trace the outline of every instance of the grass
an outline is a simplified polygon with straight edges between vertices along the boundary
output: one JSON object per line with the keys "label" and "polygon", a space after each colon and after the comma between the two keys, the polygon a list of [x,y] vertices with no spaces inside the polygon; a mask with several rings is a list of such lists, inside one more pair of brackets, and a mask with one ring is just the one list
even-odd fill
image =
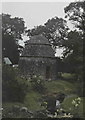
{"label": "grass", "polygon": [[75,74],[67,73],[62,73],[62,77],[67,78],[71,78],[75,77]]}
{"label": "grass", "polygon": [[[45,94],[56,92],[56,93],[61,92],[67,94],[74,94],[76,90],[76,88],[72,85],[73,84],[66,81],[58,80],[56,81],[45,81],[45,87],[46,89]],[[41,108],[42,97],[43,93],[41,94],[37,91],[35,91],[33,90],[31,85],[30,84],[30,82],[28,83],[30,86],[30,88],[28,91],[27,95],[26,95],[24,100],[24,104],[28,109],[29,110],[33,111],[42,110],[43,108],[42,106]]]}
{"label": "grass", "polygon": [[73,84],[66,81],[58,80],[56,81],[45,81],[45,84],[46,90],[44,94],[39,94],[41,93],[32,90],[32,89],[31,87],[30,92],[29,90],[25,98],[24,103],[26,107],[30,110],[35,111],[44,109],[43,108],[42,106],[41,108],[42,95],[50,93],[51,94],[55,92],[57,93],[60,92],[67,94],[65,95],[75,94],[76,90],[76,89],[73,85]]}
{"label": "grass", "polygon": [[46,82],[46,87],[48,92],[52,93],[53,92],[62,92],[66,94],[72,94],[76,92],[76,87],[74,87],[72,83],[66,81],[58,80],[56,81],[54,81]]}
{"label": "grass", "polygon": [[78,116],[78,117],[82,118],[84,114],[82,113],[84,112],[83,109],[83,101],[85,98],[82,98],[81,96],[81,101],[78,107],[74,107],[74,104],[73,106],[72,101],[76,99],[77,98],[79,97],[76,95],[72,95],[64,99],[63,103],[61,105],[63,109],[72,114],[76,117]]}
{"label": "grass", "polygon": [[43,109],[41,107],[41,100],[40,102],[42,95],[37,92],[33,91],[30,91],[26,96],[24,102],[25,105],[28,109],[29,110],[35,111]]}
{"label": "grass", "polygon": [[[77,96],[76,92],[78,88],[77,87],[77,83],[76,85],[70,82],[62,80],[57,80],[55,81],[45,81],[45,87],[46,89],[45,93],[40,94],[38,91],[34,91],[31,85],[30,81],[28,81],[28,87],[29,85],[28,92],[25,97],[24,101],[21,105],[21,103],[3,103],[3,107],[5,111],[3,111],[5,114],[6,115],[11,111],[14,105],[17,105],[21,107],[24,106],[22,107],[27,107],[29,111],[35,112],[36,111],[42,110],[44,109],[41,105],[43,98],[41,97],[45,94],[51,93],[49,94],[51,94],[55,92],[57,93],[60,92],[64,93],[69,96],[70,97],[68,97],[63,101],[62,106],[65,110],[66,108],[66,111],[69,111],[69,107],[70,108],[73,110],[71,111],[70,112],[74,111],[72,107],[72,103],[71,105],[73,99],[77,97]],[[81,102],[81,104],[78,111],[77,111],[81,117],[82,115],[82,108],[83,104]]]}
{"label": "grass", "polygon": [[12,116],[14,118],[19,116],[19,108],[23,107],[24,105],[21,103],[15,102],[11,102],[9,103],[8,101],[7,103],[3,103],[2,105],[3,109],[2,113],[3,117],[7,118],[7,117],[11,118]]}
{"label": "grass", "polygon": [[62,79],[72,81],[75,79],[75,74],[67,73],[62,73],[61,75]]}
{"label": "grass", "polygon": [[5,110],[10,109],[14,106],[17,105],[15,106],[23,107],[23,104],[22,103],[14,102],[5,102],[7,103],[3,103],[2,106]]}

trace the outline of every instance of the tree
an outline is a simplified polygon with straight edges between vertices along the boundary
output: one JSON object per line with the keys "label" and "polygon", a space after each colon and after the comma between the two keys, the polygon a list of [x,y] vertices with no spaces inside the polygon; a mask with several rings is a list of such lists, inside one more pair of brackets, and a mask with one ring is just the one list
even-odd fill
{"label": "tree", "polygon": [[63,45],[65,48],[65,50],[63,52],[64,59],[63,59],[65,63],[69,64],[71,68],[71,72],[78,74],[76,75],[80,75],[80,72],[81,74],[83,67],[82,69],[83,65],[83,40],[80,34],[76,31],[72,31],[68,33],[68,39],[64,41],[63,40]]}
{"label": "tree", "polygon": [[23,18],[16,17],[12,18],[11,15],[7,14],[2,14],[2,32],[5,34],[9,33],[8,34],[13,36],[15,39],[15,40],[20,39],[22,39],[22,35],[25,31],[26,27],[25,28],[25,23],[23,19]]}
{"label": "tree", "polygon": [[[78,78],[76,79],[80,81],[79,85],[79,89],[78,87],[80,94],[84,93],[82,91],[83,85],[83,75],[85,71],[84,69],[85,67],[84,61],[85,57],[84,58],[85,54],[85,49],[84,51],[83,46],[85,46],[85,1],[80,1],[82,2],[75,2],[71,3],[65,8],[66,18],[68,18],[74,25],[78,33],[76,35],[75,33],[73,40],[76,40],[75,43],[76,44],[73,54],[72,54],[68,57],[66,58],[68,58],[68,62],[72,61],[71,60],[72,58],[74,62],[74,66],[72,64],[72,67],[75,71],[77,77]],[[75,34],[76,36],[76,37],[75,39]],[[75,66],[75,68],[73,67]],[[84,94],[83,95],[85,96]]]}
{"label": "tree", "polygon": [[69,19],[71,22],[72,20],[72,22],[75,26],[75,27],[80,29],[78,30],[82,30],[82,31],[85,35],[85,1],[81,1],[83,2],[75,2],[71,3],[66,7],[65,7],[64,11],[65,9],[66,16],[65,17]]}
{"label": "tree", "polygon": [[49,19],[42,27],[42,25],[35,27],[32,29],[27,30],[28,36],[31,36],[41,34],[45,36],[49,41],[52,46],[53,46],[54,50],[56,50],[56,46],[60,46],[62,42],[63,39],[65,39],[68,29],[67,24],[66,26],[66,21],[64,19],[56,17],[55,17],[51,19]]}
{"label": "tree", "polygon": [[2,14],[2,49],[3,57],[9,57],[13,64],[17,64],[18,62],[19,56],[18,45],[19,47],[18,43],[18,39],[19,40],[21,39],[22,41],[22,35],[25,31],[26,27],[25,29],[25,23],[23,19],[21,18],[17,18],[19,17],[12,18],[11,15],[7,14]]}
{"label": "tree", "polygon": [[6,57],[7,57],[11,60],[12,64],[17,64],[19,59],[19,54],[18,47],[13,36],[8,34],[3,35],[3,32],[2,35],[2,52],[3,58]]}
{"label": "tree", "polygon": [[18,72],[18,69],[12,68],[14,67],[8,66],[3,64],[3,68],[2,77],[3,80],[2,85],[2,98],[3,102],[23,102],[28,89],[27,81],[23,78],[21,78],[18,74],[19,70]]}
{"label": "tree", "polygon": [[77,80],[82,80],[83,78],[82,74],[83,72],[83,43],[85,39],[85,1],[81,2],[75,2],[71,3],[64,9],[66,14],[66,18],[69,18],[70,22],[71,20],[72,22],[75,26],[75,29],[77,30],[69,32],[68,37],[67,35],[67,40],[63,41],[63,46],[65,46],[66,50],[64,52],[65,59],[64,60],[65,62],[70,63],[71,67],[72,67],[72,71],[77,75]]}

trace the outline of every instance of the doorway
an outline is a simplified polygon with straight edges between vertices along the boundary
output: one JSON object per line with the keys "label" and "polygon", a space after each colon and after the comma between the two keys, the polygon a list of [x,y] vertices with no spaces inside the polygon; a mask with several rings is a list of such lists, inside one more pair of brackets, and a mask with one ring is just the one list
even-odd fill
{"label": "doorway", "polygon": [[50,77],[50,66],[46,66],[46,79],[49,79]]}

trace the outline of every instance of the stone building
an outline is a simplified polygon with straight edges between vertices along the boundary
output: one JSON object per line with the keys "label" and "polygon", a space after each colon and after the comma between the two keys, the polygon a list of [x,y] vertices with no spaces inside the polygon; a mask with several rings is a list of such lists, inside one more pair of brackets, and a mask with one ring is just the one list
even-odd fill
{"label": "stone building", "polygon": [[55,54],[50,44],[49,45],[49,41],[43,36],[41,35],[37,35],[32,37],[31,38],[27,43],[28,44],[26,44],[21,56],[20,55],[19,65],[21,72],[27,77],[32,77],[34,75],[39,75],[43,77],[43,78],[47,80],[50,79],[55,80],[57,77],[57,69],[56,58],[54,54]]}

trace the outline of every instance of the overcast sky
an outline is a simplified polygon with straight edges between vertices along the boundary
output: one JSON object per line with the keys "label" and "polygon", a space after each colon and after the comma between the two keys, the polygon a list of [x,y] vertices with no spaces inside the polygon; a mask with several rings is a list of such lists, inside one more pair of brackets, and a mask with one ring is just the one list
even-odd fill
{"label": "overcast sky", "polygon": [[5,13],[11,14],[14,17],[22,17],[24,20],[28,28],[31,28],[38,25],[44,24],[48,19],[56,16],[64,18],[64,7],[65,7],[70,4],[67,2],[3,2],[2,5],[2,12]]}
{"label": "overcast sky", "polygon": [[[64,7],[68,6],[70,2],[3,2],[2,5],[2,11],[3,13],[7,13],[11,15],[13,16],[11,17],[19,17],[23,18],[26,24],[27,28],[33,28],[33,27],[38,25],[42,25],[49,19],[55,17],[55,16],[64,18],[65,14],[64,13]],[[58,50],[57,53],[58,56],[61,55],[62,50]],[[24,42],[20,43],[23,44],[23,43]]]}

